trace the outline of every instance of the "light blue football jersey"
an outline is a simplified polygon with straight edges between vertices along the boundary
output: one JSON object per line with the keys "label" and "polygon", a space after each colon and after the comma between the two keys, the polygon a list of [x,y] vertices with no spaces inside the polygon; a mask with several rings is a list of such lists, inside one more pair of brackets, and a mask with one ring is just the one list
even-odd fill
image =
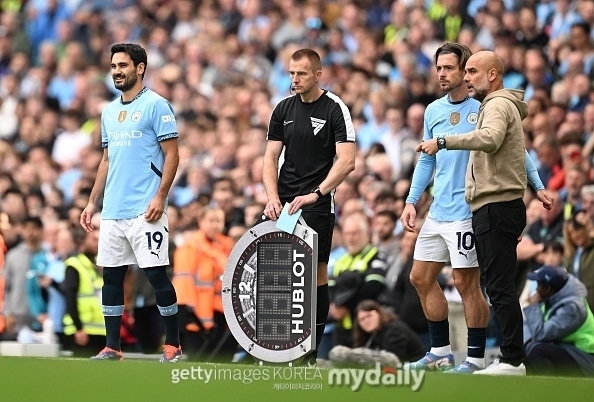
{"label": "light blue football jersey", "polygon": [[[472,217],[469,205],[465,202],[465,176],[470,154],[468,150],[441,150],[432,156],[422,153],[413,174],[410,192],[406,202],[415,204],[429,183],[435,170],[434,186],[433,191],[434,199],[429,212],[432,218],[438,221],[452,221],[468,219]],[[480,102],[471,98],[455,103],[450,102],[449,94],[433,102],[426,108],[424,122],[424,141],[434,138],[467,133],[474,130],[478,117]]]}
{"label": "light blue football jersey", "polygon": [[[468,150],[445,150],[438,151],[436,155],[421,154],[414,171],[410,191],[405,203],[416,204],[430,182],[435,170],[433,190],[434,200],[429,211],[430,216],[437,221],[448,222],[470,219],[472,215],[469,205],[465,202],[465,177],[470,154]],[[473,131],[478,120],[480,102],[468,97],[463,101],[454,103],[449,100],[449,94],[427,105],[424,120],[424,141],[434,138],[463,134]],[[537,191],[544,188],[533,161],[525,151],[525,163],[529,183]]]}
{"label": "light blue football jersey", "polygon": [[145,213],[149,203],[154,197],[160,185],[164,162],[164,154],[160,146],[160,141],[178,137],[176,122],[171,104],[164,98],[145,87],[131,102],[123,102],[118,98],[107,105],[101,115],[102,135],[102,146],[108,149],[109,166],[103,204],[102,219],[130,219]]}

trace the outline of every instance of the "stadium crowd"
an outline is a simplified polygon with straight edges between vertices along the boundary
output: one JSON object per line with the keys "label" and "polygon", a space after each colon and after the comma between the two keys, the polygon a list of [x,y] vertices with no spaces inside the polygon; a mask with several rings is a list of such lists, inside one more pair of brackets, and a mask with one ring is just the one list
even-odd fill
{"label": "stadium crowd", "polygon": [[[202,210],[209,206],[223,210],[225,223],[208,231],[237,241],[262,213],[267,200],[262,181],[262,165],[268,121],[276,102],[290,94],[289,60],[292,52],[305,47],[313,48],[323,57],[321,87],[337,94],[349,107],[357,134],[357,167],[336,190],[336,229],[329,268],[346,251],[340,234],[342,221],[350,214],[361,213],[368,218],[369,242],[387,254],[386,291],[376,300],[397,314],[426,344],[427,329],[416,293],[408,281],[415,235],[402,232],[399,221],[418,154],[414,149],[422,141],[424,109],[430,102],[442,96],[431,57],[444,41],[460,42],[475,51],[492,49],[505,63],[504,87],[524,90],[529,116],[523,121],[526,148],[533,157],[544,185],[559,196],[555,208],[547,212],[528,188],[525,197],[528,224],[518,247],[517,295],[527,303],[531,287],[525,276],[546,262],[546,250],[562,249],[565,267],[587,286],[589,307],[594,309],[594,134],[594,2],[587,0],[327,0],[21,0],[1,0],[0,5],[0,225],[6,261],[18,259],[9,276],[0,276],[6,284],[0,327],[5,340],[17,335],[16,321],[40,330],[49,313],[39,308],[29,284],[32,255],[42,251],[52,263],[52,280],[59,283],[64,278],[59,266],[77,246],[80,213],[86,205],[102,153],[100,142],[100,116],[103,107],[118,95],[109,72],[109,46],[118,42],[139,42],[149,53],[145,84],[172,103],[179,131],[180,167],[170,193],[168,213],[172,243],[180,248],[195,240]],[[129,269],[124,336],[130,349],[153,353],[161,342],[158,312],[147,281],[137,269]],[[449,298],[453,326],[453,348],[465,349],[463,314],[447,267],[439,278]],[[24,229],[32,216],[41,218],[43,231],[39,239]],[[417,217],[422,220],[432,199],[428,190],[417,206]],[[182,328],[187,335],[201,330],[190,320]],[[177,261],[172,247],[172,276],[185,261]],[[208,255],[214,265],[222,263],[219,256]],[[143,315],[143,330],[133,327]],[[584,209],[589,219],[574,218]],[[208,309],[215,309],[218,302],[208,301]]]}

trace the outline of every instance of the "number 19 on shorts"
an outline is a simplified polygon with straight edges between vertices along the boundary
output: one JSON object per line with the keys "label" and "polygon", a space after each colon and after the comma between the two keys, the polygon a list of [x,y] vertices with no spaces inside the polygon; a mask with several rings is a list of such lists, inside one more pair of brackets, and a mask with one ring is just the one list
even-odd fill
{"label": "number 19 on shorts", "polygon": [[[147,243],[148,249],[151,253],[152,254],[158,255],[158,251],[159,250],[161,249],[162,242],[164,237],[162,232],[160,231],[156,231],[152,232],[145,232],[146,237],[147,239]],[[153,246],[157,246],[155,248],[157,252],[153,252]]]}

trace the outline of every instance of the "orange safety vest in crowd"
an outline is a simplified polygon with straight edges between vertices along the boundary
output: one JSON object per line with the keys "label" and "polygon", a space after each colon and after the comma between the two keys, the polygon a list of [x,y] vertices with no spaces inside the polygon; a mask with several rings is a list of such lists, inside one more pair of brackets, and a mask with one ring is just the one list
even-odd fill
{"label": "orange safety vest in crowd", "polygon": [[[198,230],[191,240],[176,249],[174,253],[174,273],[172,281],[176,291],[178,305],[192,306],[196,316],[208,331],[214,326],[214,311],[223,312],[221,293],[222,283],[221,279],[225,269],[227,261],[233,246],[233,239],[223,234],[218,235],[215,241],[210,241],[202,231]],[[197,325],[185,327],[189,330],[198,331]]]}
{"label": "orange safety vest in crowd", "polygon": [[2,273],[4,267],[6,248],[6,246],[2,235],[0,235],[0,333],[4,332],[5,328],[5,317],[3,312],[4,304],[4,297],[5,281],[4,277]]}

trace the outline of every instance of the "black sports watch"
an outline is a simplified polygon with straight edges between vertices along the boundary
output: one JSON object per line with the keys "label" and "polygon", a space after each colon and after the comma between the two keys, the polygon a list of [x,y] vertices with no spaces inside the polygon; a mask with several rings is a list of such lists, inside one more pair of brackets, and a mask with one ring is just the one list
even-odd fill
{"label": "black sports watch", "polygon": [[446,141],[445,137],[438,137],[437,140],[437,145],[439,150],[445,149],[446,147]]}
{"label": "black sports watch", "polygon": [[311,191],[311,193],[315,193],[320,198],[324,197],[323,196],[322,192],[321,191],[319,185],[318,187]]}

